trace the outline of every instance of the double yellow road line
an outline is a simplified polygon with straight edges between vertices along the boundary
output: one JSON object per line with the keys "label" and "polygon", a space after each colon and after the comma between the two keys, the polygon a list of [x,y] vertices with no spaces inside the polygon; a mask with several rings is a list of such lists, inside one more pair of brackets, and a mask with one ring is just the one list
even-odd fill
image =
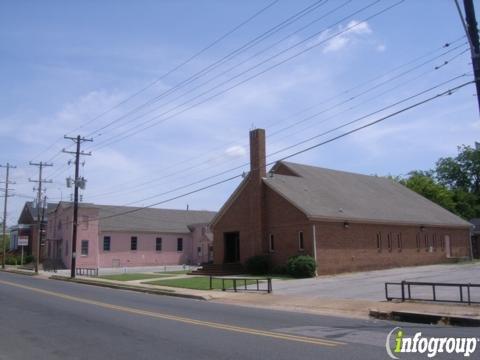
{"label": "double yellow road line", "polygon": [[107,303],[73,296],[29,286],[19,284],[12,282],[0,280],[0,284],[20,288],[34,292],[75,302],[91,305],[111,310],[153,318],[169,320],[189,324],[217,329],[233,332],[261,336],[278,339],[311,344],[329,347],[335,347],[341,345],[345,345],[345,343],[326,339],[301,336],[261,330],[224,324],[215,322],[210,322],[172,315],[156,312],[133,308],[111,304]]}

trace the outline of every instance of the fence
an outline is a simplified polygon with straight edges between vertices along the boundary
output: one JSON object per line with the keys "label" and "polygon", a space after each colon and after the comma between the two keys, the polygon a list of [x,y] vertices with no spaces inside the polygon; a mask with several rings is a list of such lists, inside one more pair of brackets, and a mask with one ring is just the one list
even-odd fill
{"label": "fence", "polygon": [[[264,278],[240,277],[219,277],[209,276],[209,286],[211,291],[213,288],[213,280],[218,279],[222,281],[222,291],[226,291],[229,287],[225,287],[225,281],[233,281],[233,291],[236,292],[240,290],[249,291],[255,291],[271,293],[273,291],[272,286],[272,280],[270,277]],[[260,287],[261,282],[263,282],[266,281],[267,285],[266,289]],[[248,286],[252,285],[253,288]],[[253,280],[253,284],[251,283]]]}
{"label": "fence", "polygon": [[97,277],[98,277],[98,268],[76,268],[76,275],[82,276]]}
{"label": "fence", "polygon": [[[480,304],[480,299],[473,299],[472,294],[472,289],[480,289],[480,284],[462,283],[445,283],[423,282],[417,282],[403,281],[399,283],[389,282],[385,282],[385,294],[387,301],[396,300],[401,300],[402,302],[406,300],[427,301],[461,303],[467,303],[468,305],[475,304]],[[452,289],[457,287],[458,298],[454,299],[443,298],[437,293],[441,289]],[[415,297],[412,293],[415,288],[420,288],[431,287],[431,298],[419,297]],[[393,286],[400,287],[400,296],[392,296],[388,288]]]}

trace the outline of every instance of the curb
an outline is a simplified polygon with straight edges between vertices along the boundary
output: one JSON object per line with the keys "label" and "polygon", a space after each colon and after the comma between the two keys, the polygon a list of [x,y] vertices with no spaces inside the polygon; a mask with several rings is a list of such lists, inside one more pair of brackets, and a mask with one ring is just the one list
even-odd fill
{"label": "curb", "polygon": [[57,275],[53,275],[49,277],[49,279],[78,283],[88,285],[104,287],[115,289],[132,291],[145,293],[149,294],[160,295],[185,298],[199,300],[209,300],[210,298],[206,296],[196,295],[189,294],[177,293],[173,290],[159,289],[148,288],[136,286],[129,285],[125,285],[100,281],[81,279],[76,278],[74,279],[67,277]]}
{"label": "curb", "polygon": [[1,272],[11,273],[23,275],[30,276],[36,276],[39,275],[35,273],[35,272],[19,270],[17,269],[0,269]]}
{"label": "curb", "polygon": [[381,311],[370,309],[369,314],[371,317],[382,320],[389,320],[405,322],[431,324],[446,325],[457,326],[480,327],[480,318],[476,318],[446,314],[428,313],[408,311]]}

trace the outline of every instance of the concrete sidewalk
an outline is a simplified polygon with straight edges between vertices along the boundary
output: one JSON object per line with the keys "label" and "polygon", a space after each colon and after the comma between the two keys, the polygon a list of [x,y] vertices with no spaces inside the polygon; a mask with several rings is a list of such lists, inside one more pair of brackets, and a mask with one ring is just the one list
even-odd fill
{"label": "concrete sidewalk", "polygon": [[463,317],[480,320],[480,306],[456,305],[413,302],[396,302],[327,298],[314,298],[301,296],[281,295],[272,294],[270,295],[247,293],[240,296],[233,296],[229,295],[213,299],[213,301],[222,303],[290,311],[347,317],[368,319],[370,311],[386,312],[387,313],[394,311],[399,312],[410,312],[422,314],[433,314],[446,317]]}
{"label": "concrete sidewalk", "polygon": [[152,285],[135,281],[135,284],[126,284],[126,282],[102,279],[83,278],[79,277],[80,282],[99,286],[111,284],[118,288],[122,289],[154,293],[158,290],[158,294],[207,300],[213,302],[243,306],[309,313],[367,319],[371,311],[385,312],[400,311],[427,314],[433,314],[446,317],[464,317],[480,321],[480,305],[460,305],[412,302],[393,302],[369,300],[363,300],[305,296],[296,296],[292,295],[243,292],[204,290],[185,289],[164,286]]}

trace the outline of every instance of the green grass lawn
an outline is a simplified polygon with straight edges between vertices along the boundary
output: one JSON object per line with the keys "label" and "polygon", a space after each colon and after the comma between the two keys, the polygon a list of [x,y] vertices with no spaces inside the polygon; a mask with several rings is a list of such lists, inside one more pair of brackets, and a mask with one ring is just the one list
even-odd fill
{"label": "green grass lawn", "polygon": [[[210,290],[209,276],[205,276],[203,277],[193,277],[174,279],[168,279],[148,282],[148,284],[153,285],[168,286],[173,287],[193,289],[202,290]],[[212,284],[213,289],[222,289],[222,279],[214,279]],[[233,280],[225,280],[225,288],[233,288]],[[237,287],[241,289],[244,284],[244,281],[237,281]],[[254,280],[247,280],[247,285],[256,283]],[[262,284],[264,288],[266,286]]]}
{"label": "green grass lawn", "polygon": [[123,281],[140,280],[151,279],[160,278],[170,276],[170,275],[145,274],[142,273],[125,273],[121,274],[109,275],[99,276],[99,278],[101,278],[110,280]]}

